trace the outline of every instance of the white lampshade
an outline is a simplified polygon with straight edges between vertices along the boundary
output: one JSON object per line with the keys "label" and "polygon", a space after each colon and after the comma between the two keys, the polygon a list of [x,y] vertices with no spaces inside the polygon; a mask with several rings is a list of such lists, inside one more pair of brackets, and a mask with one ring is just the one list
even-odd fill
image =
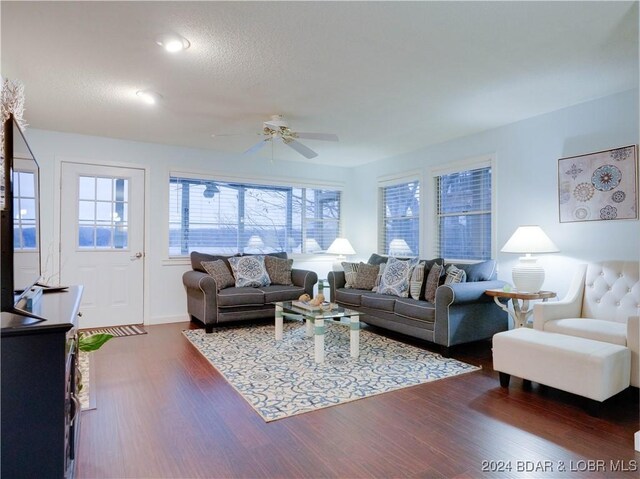
{"label": "white lampshade", "polygon": [[306,239],[305,240],[305,252],[308,253],[315,253],[321,251],[321,247],[315,238],[308,238]]}
{"label": "white lampshade", "polygon": [[264,247],[264,243],[260,236],[258,235],[252,235],[249,239],[247,243],[247,247],[254,248],[262,248]]}
{"label": "white lampshade", "polygon": [[507,253],[518,253],[527,255],[519,258],[519,262],[515,265],[512,271],[512,276],[515,288],[520,292],[528,292],[532,293],[540,291],[545,277],[545,273],[543,268],[537,264],[537,258],[531,256],[531,253],[548,253],[559,252],[558,248],[539,226],[520,226],[514,233],[500,251]]}
{"label": "white lampshade", "polygon": [[345,238],[336,238],[329,247],[326,252],[329,254],[334,254],[342,256],[356,254],[356,253],[349,241]]}
{"label": "white lampshade", "polygon": [[337,256],[332,269],[335,271],[342,271],[343,269],[341,263],[346,260],[346,255],[351,255],[356,254],[355,250],[350,243],[347,238],[336,238],[327,250],[327,254],[335,254],[339,256]]}
{"label": "white lampshade", "polygon": [[391,256],[409,256],[413,254],[413,253],[407,242],[403,239],[395,238],[389,244],[388,254]]}
{"label": "white lampshade", "polygon": [[514,233],[500,251],[507,253],[548,253],[559,252],[558,248],[544,232],[540,226],[535,225],[531,226],[520,226]]}

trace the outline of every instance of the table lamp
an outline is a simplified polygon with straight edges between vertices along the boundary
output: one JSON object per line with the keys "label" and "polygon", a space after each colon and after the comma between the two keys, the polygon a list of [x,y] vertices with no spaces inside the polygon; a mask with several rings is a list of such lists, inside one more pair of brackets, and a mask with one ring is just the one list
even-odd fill
{"label": "table lamp", "polygon": [[336,260],[333,265],[333,271],[342,271],[342,267],[341,263],[346,260],[346,255],[352,255],[356,253],[349,241],[345,238],[336,238],[329,247],[326,252],[329,254],[336,254],[337,256]]}
{"label": "table lamp", "polygon": [[548,253],[559,252],[558,248],[539,226],[535,225],[519,226],[501,250],[501,252],[526,254],[519,258],[519,262],[513,267],[512,274],[514,285],[517,291],[533,293],[540,291],[545,277],[545,273],[543,268],[537,264],[537,258],[530,255],[533,253]]}
{"label": "table lamp", "polygon": [[413,253],[407,242],[403,239],[396,238],[391,240],[388,251],[389,256],[411,256]]}
{"label": "table lamp", "polygon": [[305,247],[305,253],[309,253],[310,254],[319,252],[322,249],[316,239],[312,238],[307,238],[304,243]]}
{"label": "table lamp", "polygon": [[253,249],[261,249],[265,247],[264,243],[262,239],[259,235],[252,235],[249,239],[247,243],[247,247]]}

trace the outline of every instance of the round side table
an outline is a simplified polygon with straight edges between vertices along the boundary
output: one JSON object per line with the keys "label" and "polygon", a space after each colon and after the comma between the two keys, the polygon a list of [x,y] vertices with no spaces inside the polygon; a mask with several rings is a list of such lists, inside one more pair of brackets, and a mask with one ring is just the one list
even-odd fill
{"label": "round side table", "polygon": [[[551,291],[541,291],[534,293],[519,292],[514,290],[508,292],[501,289],[488,289],[484,293],[493,297],[496,304],[513,318],[514,324],[514,328],[518,328],[526,326],[528,318],[533,311],[533,306],[530,307],[529,300],[541,300],[545,302],[550,298],[556,297],[556,293]],[[500,298],[507,298],[512,301],[513,310],[509,309],[507,304],[500,303]]]}

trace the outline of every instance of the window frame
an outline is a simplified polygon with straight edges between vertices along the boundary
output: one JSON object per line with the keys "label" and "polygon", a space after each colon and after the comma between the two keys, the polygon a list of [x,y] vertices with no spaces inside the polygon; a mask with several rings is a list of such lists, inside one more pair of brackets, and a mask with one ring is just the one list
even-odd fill
{"label": "window frame", "polygon": [[[496,154],[488,154],[469,158],[442,166],[431,168],[429,173],[431,190],[430,198],[432,199],[429,211],[429,219],[428,224],[431,226],[429,251],[430,257],[436,257],[439,253],[439,218],[437,210],[438,206],[438,177],[445,175],[483,168],[491,168],[491,244],[490,251],[491,259],[497,258],[497,247],[496,243],[497,235],[497,203],[496,199],[497,181]],[[485,259],[471,259],[449,258],[444,257],[444,261],[451,262],[469,264],[485,261]]]}
{"label": "window frame", "polygon": [[[258,177],[248,176],[234,176],[226,174],[217,175],[210,172],[188,171],[177,169],[169,169],[165,177],[166,178],[163,196],[166,207],[165,222],[163,226],[165,241],[163,264],[169,265],[174,264],[187,264],[190,260],[189,255],[177,255],[169,254],[170,234],[169,226],[170,222],[170,191],[169,187],[171,179],[175,177],[194,180],[242,184],[249,186],[261,186],[267,188],[275,188],[321,189],[338,191],[340,198],[340,204],[339,219],[337,223],[338,235],[343,231],[344,195],[345,185],[341,183],[325,181],[314,181],[296,180],[279,177],[270,177],[264,176]],[[314,258],[323,253],[287,252],[288,257],[301,259]],[[306,230],[307,217],[304,217],[302,226]]]}
{"label": "window frame", "polygon": [[[76,220],[76,226],[78,233],[76,240],[77,251],[90,252],[122,252],[130,251],[129,238],[129,208],[131,192],[130,178],[121,176],[89,175],[81,174],[77,176],[78,185],[77,205],[78,216]],[[81,202],[93,204],[94,211],[97,211],[98,205],[104,205],[108,203],[111,207],[112,215],[109,220],[110,244],[106,246],[98,246],[97,235],[101,225],[103,230],[106,226],[106,220],[98,220],[95,213],[94,220],[80,219]],[[97,183],[101,178],[111,181],[111,199],[97,199],[98,190]],[[94,198],[85,198],[81,196],[80,183],[82,178],[90,178],[94,183]],[[93,245],[80,245],[80,233],[83,227],[89,226],[93,220],[92,227],[93,231]],[[118,181],[124,182],[122,189],[122,199],[117,199]],[[121,218],[119,223],[113,215],[114,211],[120,209],[125,219]],[[119,247],[118,242],[124,240]],[[120,233],[120,237],[118,241],[118,233]]]}
{"label": "window frame", "polygon": [[[15,173],[29,173],[34,175],[34,191],[35,213],[35,240],[36,244],[34,248],[29,248],[17,247],[14,243],[13,247],[15,252],[20,254],[25,253],[40,253],[41,246],[40,233],[40,190],[39,186],[40,182],[39,172],[39,168],[34,165],[32,161],[24,158],[15,157],[12,172],[13,177],[11,182],[15,181]],[[15,213],[14,211],[14,218],[12,219],[13,229],[13,234],[15,235],[16,222]],[[17,198],[19,200],[26,197],[13,195],[14,202]],[[22,223],[19,219],[18,222],[22,231]]]}
{"label": "window frame", "polygon": [[390,187],[413,182],[417,182],[420,188],[419,205],[419,212],[417,216],[418,226],[418,250],[410,256],[421,257],[423,250],[424,231],[425,197],[424,178],[421,170],[414,170],[409,172],[377,178],[377,203],[378,207],[377,218],[377,226],[378,224],[376,251],[381,255],[388,256],[388,248],[383,248],[383,244],[386,240],[385,230],[386,210],[384,202],[384,189]]}

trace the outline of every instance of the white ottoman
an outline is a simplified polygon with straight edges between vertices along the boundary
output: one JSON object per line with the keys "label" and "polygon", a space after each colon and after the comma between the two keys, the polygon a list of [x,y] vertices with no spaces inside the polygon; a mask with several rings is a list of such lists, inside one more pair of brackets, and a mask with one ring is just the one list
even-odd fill
{"label": "white ottoman", "polygon": [[630,383],[630,351],[626,347],[594,340],[524,328],[519,328],[499,333],[493,336],[493,368],[500,373],[500,382],[503,387],[508,387],[510,375],[539,383],[601,402],[627,388]]}

